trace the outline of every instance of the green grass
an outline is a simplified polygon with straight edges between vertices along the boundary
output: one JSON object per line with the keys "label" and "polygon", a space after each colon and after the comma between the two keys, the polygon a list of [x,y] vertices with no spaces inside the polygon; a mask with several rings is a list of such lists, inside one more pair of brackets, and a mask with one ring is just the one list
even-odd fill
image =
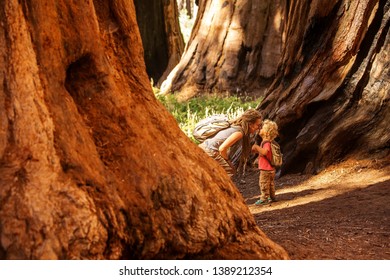
{"label": "green grass", "polygon": [[[260,104],[261,99],[254,100],[247,98],[241,98],[234,96],[221,97],[223,94],[218,94],[193,98],[185,102],[180,102],[176,99],[174,94],[164,95],[160,95],[158,89],[154,87],[155,94],[157,98],[175,118],[180,128],[192,141],[197,142],[192,136],[192,132],[196,124],[205,117],[215,114],[223,114],[227,115],[229,119],[234,119],[238,117],[246,110],[250,108],[255,108]],[[188,42],[196,16],[197,10],[197,5],[194,9],[194,17],[190,19],[185,10],[180,11],[179,21],[185,43]]]}
{"label": "green grass", "polygon": [[225,97],[220,97],[217,95],[196,97],[184,102],[179,102],[173,94],[163,95],[156,94],[156,98],[161,102],[174,117],[177,121],[182,131],[191,139],[196,142],[192,136],[192,132],[197,122],[208,116],[215,114],[223,114],[227,115],[229,119],[234,119],[238,117],[246,110],[250,108],[255,108],[260,104],[261,100],[252,100],[248,98],[240,98],[235,96]]}

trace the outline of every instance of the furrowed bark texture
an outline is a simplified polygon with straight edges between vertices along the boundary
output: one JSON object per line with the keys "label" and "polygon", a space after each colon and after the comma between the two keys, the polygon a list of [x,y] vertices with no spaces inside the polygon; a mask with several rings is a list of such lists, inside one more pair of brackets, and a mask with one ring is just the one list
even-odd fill
{"label": "furrowed bark texture", "polygon": [[282,248],[267,238],[256,225],[240,194],[223,170],[181,132],[173,118],[154,97],[146,73],[141,42],[132,1],[71,1],[53,0],[27,1],[5,0],[0,5],[0,259],[116,259],[137,258],[141,259],[194,258],[248,258],[283,259],[289,257]]}
{"label": "furrowed bark texture", "polygon": [[286,162],[284,170],[291,172],[304,171],[308,173],[316,172],[331,164],[336,160],[352,156],[389,156],[390,126],[388,120],[390,116],[389,98],[390,86],[389,63],[390,51],[389,36],[390,14],[390,2],[383,1],[328,1],[327,5],[321,1],[313,2],[309,9],[299,1],[291,1],[290,14],[297,10],[300,17],[288,16],[291,20],[286,23],[287,33],[296,35],[287,42],[278,76],[268,91],[266,97],[259,108],[265,115],[277,121],[281,128],[281,136],[283,140]]}
{"label": "furrowed bark texture", "polygon": [[281,1],[239,0],[231,1],[204,1],[200,3],[196,21],[188,44],[180,62],[162,84],[161,90],[166,93],[172,91],[180,90],[184,98],[189,98],[200,92],[227,91],[240,94],[253,89],[264,89],[275,75],[280,58],[283,39],[281,29],[284,20],[283,15],[284,7]]}

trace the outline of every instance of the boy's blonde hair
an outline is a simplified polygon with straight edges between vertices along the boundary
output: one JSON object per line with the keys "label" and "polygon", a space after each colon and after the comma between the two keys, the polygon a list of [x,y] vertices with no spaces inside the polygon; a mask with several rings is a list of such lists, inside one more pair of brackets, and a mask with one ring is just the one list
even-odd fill
{"label": "boy's blonde hair", "polygon": [[278,135],[278,126],[275,122],[268,119],[267,119],[263,121],[262,129],[260,130],[261,134],[259,135],[263,138],[266,138],[272,140],[274,140]]}

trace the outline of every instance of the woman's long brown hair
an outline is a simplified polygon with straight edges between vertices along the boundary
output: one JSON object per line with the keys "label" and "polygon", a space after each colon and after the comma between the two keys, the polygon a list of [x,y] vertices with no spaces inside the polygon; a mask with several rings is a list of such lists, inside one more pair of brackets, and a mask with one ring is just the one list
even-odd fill
{"label": "woman's long brown hair", "polygon": [[248,109],[238,118],[232,121],[232,125],[240,126],[242,129],[243,134],[242,143],[242,150],[239,163],[238,170],[241,171],[246,163],[251,151],[251,141],[250,134],[249,125],[255,123],[258,119],[262,119],[262,116],[260,112],[255,109]]}

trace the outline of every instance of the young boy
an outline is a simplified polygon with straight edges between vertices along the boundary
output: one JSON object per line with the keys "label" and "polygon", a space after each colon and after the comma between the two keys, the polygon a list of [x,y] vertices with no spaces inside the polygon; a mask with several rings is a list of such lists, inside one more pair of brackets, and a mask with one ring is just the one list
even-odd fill
{"label": "young boy", "polygon": [[252,146],[252,151],[259,153],[259,159],[258,166],[260,170],[259,184],[261,193],[259,200],[255,202],[255,205],[264,205],[276,200],[275,195],[275,169],[270,163],[272,156],[271,143],[278,135],[278,127],[276,123],[270,120],[265,120],[259,134],[262,138],[262,142],[260,146],[256,144]]}

